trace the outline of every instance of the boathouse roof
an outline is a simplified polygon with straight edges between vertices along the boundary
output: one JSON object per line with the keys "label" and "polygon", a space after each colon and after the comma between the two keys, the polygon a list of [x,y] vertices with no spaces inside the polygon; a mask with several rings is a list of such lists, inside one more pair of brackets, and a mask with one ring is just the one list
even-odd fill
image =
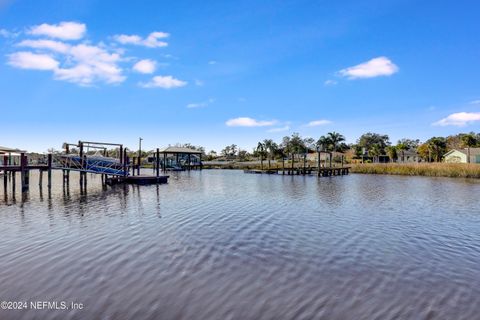
{"label": "boathouse roof", "polygon": [[161,150],[160,149],[160,153],[177,154],[177,153],[186,154],[201,154],[204,152],[197,150],[195,150],[190,148],[180,147],[170,146]]}
{"label": "boathouse roof", "polygon": [[14,148],[12,148],[0,146],[0,154],[9,153],[19,153],[26,152],[26,151]]}

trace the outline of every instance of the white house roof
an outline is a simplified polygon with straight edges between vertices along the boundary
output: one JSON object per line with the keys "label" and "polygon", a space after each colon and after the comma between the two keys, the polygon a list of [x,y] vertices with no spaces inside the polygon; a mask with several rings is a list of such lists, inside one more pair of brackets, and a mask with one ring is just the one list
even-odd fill
{"label": "white house roof", "polygon": [[[448,156],[449,155],[456,151],[462,153],[466,155],[468,154],[468,152],[466,148],[464,149],[453,149],[446,153],[444,156]],[[471,156],[476,155],[480,155],[480,148],[470,148],[470,150],[469,151]]]}
{"label": "white house roof", "polygon": [[190,149],[191,148],[177,147],[171,146],[160,150],[160,153],[175,153],[194,154],[202,154],[203,152],[198,150]]}

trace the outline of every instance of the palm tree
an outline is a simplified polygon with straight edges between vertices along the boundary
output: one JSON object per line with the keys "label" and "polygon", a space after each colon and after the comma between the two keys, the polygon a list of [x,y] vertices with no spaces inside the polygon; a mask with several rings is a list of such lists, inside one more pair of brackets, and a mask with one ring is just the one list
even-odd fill
{"label": "palm tree", "polygon": [[331,143],[331,141],[329,137],[321,136],[318,140],[316,144],[316,146],[320,148],[322,150],[320,151],[325,151],[329,150]]}
{"label": "palm tree", "polygon": [[406,143],[402,143],[400,140],[396,147],[397,149],[401,151],[402,157],[402,163],[405,162],[405,157],[404,152],[409,149],[409,147]]}
{"label": "palm tree", "polygon": [[387,153],[390,159],[391,159],[394,163],[398,156],[397,153],[397,147],[393,146],[388,146],[386,147]]}
{"label": "palm tree", "polygon": [[[379,145],[378,144],[374,144],[370,150],[369,149],[369,153],[373,158],[373,162],[379,162],[379,157],[382,153],[381,154],[381,149]],[[375,160],[376,159],[378,160]]]}
{"label": "palm tree", "polygon": [[304,153],[305,149],[305,143],[298,133],[293,133],[291,137],[287,136],[283,138],[282,146],[284,149],[285,154],[291,154],[292,158],[292,170],[294,169],[295,155],[296,154],[300,154]]}
{"label": "palm tree", "polygon": [[263,157],[265,150],[265,145],[261,142],[259,142],[257,146],[256,151],[260,156],[261,164],[261,168],[263,171]]}
{"label": "palm tree", "polygon": [[442,137],[433,137],[427,141],[428,148],[431,155],[435,157],[435,161],[438,162],[440,161],[443,155],[446,151],[446,139]]}
{"label": "palm tree", "polygon": [[470,148],[475,146],[477,144],[477,140],[475,138],[473,134],[466,134],[461,137],[462,143],[467,149],[467,163],[470,163]]}
{"label": "palm tree", "polygon": [[331,146],[333,150],[332,151],[336,152],[337,150],[337,148],[340,143],[345,141],[345,137],[341,134],[334,131],[335,132],[329,132],[327,135],[328,138],[330,142]]}
{"label": "palm tree", "polygon": [[271,165],[271,161],[272,157],[274,157],[277,152],[278,148],[278,146],[273,140],[269,139],[266,139],[263,141],[263,145],[266,152],[268,156],[268,169],[270,170]]}
{"label": "palm tree", "polygon": [[462,143],[464,146],[468,148],[473,147],[477,144],[477,140],[475,138],[473,134],[466,134],[461,137]]}

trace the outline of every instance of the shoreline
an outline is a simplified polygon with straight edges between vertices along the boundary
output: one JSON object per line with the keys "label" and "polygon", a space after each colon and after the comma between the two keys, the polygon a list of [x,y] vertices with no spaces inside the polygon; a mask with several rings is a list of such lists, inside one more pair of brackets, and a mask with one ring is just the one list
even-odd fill
{"label": "shoreline", "polygon": [[[480,165],[476,164],[450,163],[371,163],[369,164],[345,164],[350,167],[350,173],[359,174],[377,174],[392,175],[415,176],[440,177],[461,178],[467,178],[480,179]],[[222,164],[218,163],[212,164],[205,164],[204,169],[239,170],[257,170],[261,169],[261,165],[255,162],[230,162]],[[274,163],[270,166],[272,170],[281,169],[282,167],[280,163]],[[268,164],[264,164],[263,169],[268,171]],[[287,170],[291,164],[285,166]],[[298,163],[295,167],[301,167]],[[315,166],[310,164],[311,167]]]}

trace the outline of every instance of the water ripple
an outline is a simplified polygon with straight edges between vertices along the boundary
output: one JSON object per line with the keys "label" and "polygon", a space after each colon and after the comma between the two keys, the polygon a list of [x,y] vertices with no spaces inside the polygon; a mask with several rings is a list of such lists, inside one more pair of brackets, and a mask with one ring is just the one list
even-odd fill
{"label": "water ripple", "polygon": [[85,310],[0,311],[0,319],[303,319],[476,319],[480,313],[480,198],[480,183],[454,179],[355,175],[330,178],[248,175],[239,171],[210,171],[173,173],[169,184],[158,186],[118,186],[103,188],[96,176],[89,176],[87,194],[80,191],[74,174],[69,187],[63,188],[60,175],[56,175],[53,191],[35,189],[37,176],[32,175],[32,189],[24,196],[0,190],[0,299],[37,301],[65,300],[85,303]]}

